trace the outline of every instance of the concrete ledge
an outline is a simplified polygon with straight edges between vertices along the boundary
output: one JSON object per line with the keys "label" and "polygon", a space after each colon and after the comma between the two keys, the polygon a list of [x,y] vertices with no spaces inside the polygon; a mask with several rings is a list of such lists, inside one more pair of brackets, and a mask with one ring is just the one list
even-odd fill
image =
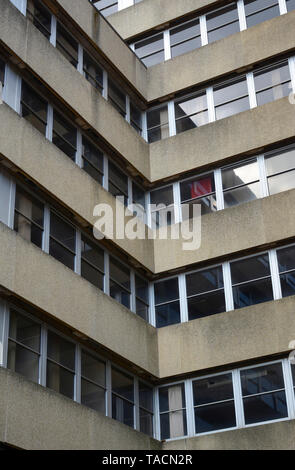
{"label": "concrete ledge", "polygon": [[165,327],[158,330],[159,366],[160,378],[169,377],[196,372],[201,372],[207,369],[223,366],[227,366],[241,362],[277,354],[288,350],[289,342],[295,338],[295,295],[281,300],[268,302],[232,311],[214,315],[176,325]]}
{"label": "concrete ledge", "polygon": [[263,425],[212,434],[167,442],[163,444],[163,450],[167,451],[178,450],[184,450],[188,451],[197,450],[295,450],[295,444],[294,436],[295,430],[295,420],[267,424],[266,422]]}
{"label": "concrete ledge", "polygon": [[108,418],[53,391],[29,381],[25,378],[8,370],[0,368],[0,441],[26,450],[160,450],[161,443],[112,419]]}
{"label": "concrete ledge", "polygon": [[158,363],[157,330],[139,317],[91,284],[51,256],[43,252],[33,244],[26,241],[19,235],[4,225],[0,223],[0,256],[1,262],[0,285],[31,304],[40,309],[87,337],[152,375],[158,376]]}

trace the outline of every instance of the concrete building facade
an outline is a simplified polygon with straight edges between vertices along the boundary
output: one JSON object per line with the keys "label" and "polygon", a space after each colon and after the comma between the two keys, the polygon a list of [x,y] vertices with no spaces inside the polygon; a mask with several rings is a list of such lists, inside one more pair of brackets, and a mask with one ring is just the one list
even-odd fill
{"label": "concrete building facade", "polygon": [[[295,368],[292,352],[295,348],[295,195],[295,0],[185,0],[79,0],[0,0],[0,262],[0,445],[24,449],[127,449],[134,450],[295,449]],[[98,203],[112,208],[111,228],[101,240],[95,233]],[[194,206],[200,211],[199,246],[184,250],[185,227],[195,227]],[[143,236],[128,238],[120,230],[132,221]],[[172,237],[176,229],[181,237]]]}

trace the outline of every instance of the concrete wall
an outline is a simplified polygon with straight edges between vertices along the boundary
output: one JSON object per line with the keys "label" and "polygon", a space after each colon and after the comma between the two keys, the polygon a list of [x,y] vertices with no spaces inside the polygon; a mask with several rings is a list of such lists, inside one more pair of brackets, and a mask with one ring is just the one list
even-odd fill
{"label": "concrete wall", "polygon": [[148,69],[148,83],[147,100],[151,101],[201,83],[207,82],[220,76],[232,73],[234,71],[280,54],[293,50],[295,45],[295,31],[294,27],[295,17],[295,11],[286,14],[261,23],[242,32],[237,33],[215,42],[157,65]]}
{"label": "concrete wall", "polygon": [[0,223],[0,256],[1,262],[0,285],[7,289],[36,307],[46,312],[67,325],[110,350],[127,361],[155,376],[158,376],[158,363],[157,330],[139,317],[91,284],[51,256],[43,252],[33,244],[24,240],[21,236],[4,225]]}
{"label": "concrete wall", "polygon": [[67,60],[57,49],[53,47],[37,28],[28,20],[7,0],[2,0],[0,22],[0,40],[4,43],[57,95],[86,122],[89,126],[94,128],[113,148],[141,173],[145,176],[149,175],[148,145],[111,105],[97,91]]}
{"label": "concrete wall", "polygon": [[0,441],[23,449],[36,450],[160,450],[161,443],[112,419],[108,418],[97,412],[74,402],[58,393],[29,381],[20,375],[14,373],[0,367]]}
{"label": "concrete wall", "polygon": [[256,305],[241,309],[210,316],[184,323],[158,329],[159,365],[160,378],[169,377],[175,375],[203,371],[210,368],[229,365],[287,351],[289,343],[295,336],[295,323],[294,319],[295,296]]}
{"label": "concrete wall", "polygon": [[230,431],[223,432],[191,438],[172,441],[167,442],[163,444],[163,450],[167,451],[178,450],[192,451],[193,450],[295,450],[295,444],[294,436],[295,430],[295,420],[280,422],[268,424]]}

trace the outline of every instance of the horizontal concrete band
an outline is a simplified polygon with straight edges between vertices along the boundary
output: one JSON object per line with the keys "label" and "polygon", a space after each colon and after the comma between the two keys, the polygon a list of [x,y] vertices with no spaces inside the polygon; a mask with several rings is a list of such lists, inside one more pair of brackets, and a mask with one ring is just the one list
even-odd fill
{"label": "horizontal concrete band", "polygon": [[157,450],[161,449],[161,443],[112,419],[106,417],[101,414],[62,396],[62,395],[29,381],[25,378],[0,367],[0,441],[23,449],[34,450],[147,450]]}

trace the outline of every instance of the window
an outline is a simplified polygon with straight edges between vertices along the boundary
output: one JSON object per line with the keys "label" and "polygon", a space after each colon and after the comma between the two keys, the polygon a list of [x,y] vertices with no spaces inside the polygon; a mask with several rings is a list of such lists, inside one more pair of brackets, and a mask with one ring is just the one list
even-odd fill
{"label": "window", "polygon": [[117,420],[131,427],[134,427],[134,385],[133,378],[128,376],[114,368],[112,368],[112,417]]}
{"label": "window", "polygon": [[289,12],[295,9],[295,0],[286,0],[287,10]]}
{"label": "window", "polygon": [[10,309],[9,328],[8,348],[7,367],[12,370],[23,375],[28,379],[38,383],[39,379],[39,365],[40,353],[41,331],[40,325],[26,316],[22,315],[14,309]]}
{"label": "window", "polygon": [[174,106],[175,111],[176,127],[176,133],[178,134],[185,131],[196,128],[208,123],[208,113],[206,92],[201,92],[195,95],[175,101]]}
{"label": "window", "polygon": [[135,43],[134,48],[136,55],[142,60],[144,64],[148,67],[161,63],[165,60],[164,47],[164,42],[163,33],[159,33],[146,39],[141,40]]}
{"label": "window", "polygon": [[88,174],[102,185],[103,183],[103,152],[95,146],[87,139],[83,135],[82,144],[82,162],[83,168]]}
{"label": "window", "polygon": [[48,332],[47,355],[47,375],[46,386],[74,400],[75,361],[75,344],[63,338],[50,330]]}
{"label": "window", "polygon": [[108,167],[109,173],[109,192],[115,197],[119,196],[123,196],[124,198],[124,204],[127,205],[128,203],[128,178],[126,174],[122,172],[119,168],[109,161],[109,169]]}
{"label": "window", "polygon": [[76,233],[75,228],[58,216],[58,215],[51,211],[50,216],[50,232],[49,253],[55,258],[60,261],[68,267],[74,270],[75,259],[75,255]]}
{"label": "window", "polygon": [[191,320],[226,311],[224,291],[223,274],[221,265],[217,267],[200,271],[186,275],[187,303],[188,301],[188,319]]}
{"label": "window", "polygon": [[149,285],[147,281],[136,275],[135,276],[135,286],[136,308],[136,313],[142,318],[148,322],[149,320]]}
{"label": "window", "polygon": [[257,160],[256,159],[245,163],[239,163],[222,169],[222,180],[224,200],[224,207],[226,208],[248,202],[261,197],[259,171]]}
{"label": "window", "polygon": [[238,4],[234,3],[206,15],[207,30],[208,38],[209,43],[216,41],[225,37],[232,34],[240,31],[238,14],[237,9],[237,5]]}
{"label": "window", "polygon": [[153,435],[153,389],[145,384],[139,381],[139,411],[140,431],[152,437]]}
{"label": "window", "polygon": [[20,234],[23,238],[41,248],[42,248],[43,235],[44,231],[44,205],[21,189],[17,185],[16,191],[14,219],[14,230]]}
{"label": "window", "polygon": [[77,69],[78,61],[78,43],[66,29],[57,21],[56,40],[56,47],[73,66]]}
{"label": "window", "polygon": [[247,26],[250,27],[280,15],[279,7],[277,0],[244,0],[245,14],[246,16]]}
{"label": "window", "polygon": [[130,297],[131,293],[130,274],[130,270],[120,262],[111,257],[110,258],[110,296],[126,307],[130,309]]}
{"label": "window", "polygon": [[54,109],[53,118],[53,133],[52,142],[61,150],[68,156],[75,161],[76,152],[77,148],[77,129],[64,119],[64,117]]}
{"label": "window", "polygon": [[284,380],[281,362],[269,365],[261,366],[240,371],[243,401],[245,420],[245,424],[252,424],[265,421],[280,419],[288,416],[285,391],[284,388]]}
{"label": "window", "polygon": [[154,283],[155,303],[156,323],[156,327],[158,328],[178,323],[180,322],[180,305],[179,294],[178,277],[171,279]]}
{"label": "window", "polygon": [[104,251],[97,246],[82,234],[81,241],[81,276],[83,277],[95,286],[104,291]]}
{"label": "window", "polygon": [[161,440],[176,438],[178,437],[187,435],[187,426],[186,411],[185,398],[184,383],[174,385],[160,388],[159,389],[159,398],[160,420]]}
{"label": "window", "polygon": [[105,408],[106,380],[106,367],[104,362],[99,360],[98,359],[82,350],[81,353],[81,402],[82,404],[102,413],[105,414],[106,410]]}
{"label": "window", "polygon": [[236,309],[263,302],[273,300],[273,295],[269,259],[269,255],[267,254],[257,256],[253,256],[249,258],[233,262],[230,264],[233,289],[234,307]]}
{"label": "window", "polygon": [[254,77],[256,93],[257,105],[259,106],[264,104],[284,97],[289,95],[290,91],[290,73],[288,63],[288,61],[285,61],[280,64],[268,67],[254,73]]}
{"label": "window", "polygon": [[115,109],[125,118],[126,116],[126,96],[118,87],[113,81],[109,79],[108,84],[108,99]]}
{"label": "window", "polygon": [[144,223],[145,221],[145,191],[132,181],[132,204],[136,206],[137,210],[137,217],[139,217]]}
{"label": "window", "polygon": [[147,124],[148,142],[150,143],[169,137],[168,109],[168,105],[164,104],[156,109],[147,111]]}
{"label": "window", "polygon": [[236,426],[235,407],[233,390],[232,373],[224,374],[197,380],[193,382],[194,409],[195,419],[195,430],[196,434],[207,432],[210,432],[222,429],[231,428]]}
{"label": "window", "polygon": [[277,250],[277,254],[281,285],[282,293],[283,297],[289,296],[295,294],[295,246],[289,247]]}
{"label": "window", "polygon": [[269,193],[270,195],[274,194],[291,189],[295,188],[295,147],[293,146],[286,149],[277,151],[265,156],[265,161],[268,185]]}
{"label": "window", "polygon": [[172,58],[182,54],[186,53],[195,49],[201,47],[201,40],[200,23],[198,18],[170,29],[170,34],[171,54]]}
{"label": "window", "polygon": [[22,82],[21,109],[21,116],[27,120],[44,135],[46,135],[47,119],[47,112],[48,106],[47,102],[40,97],[34,90],[23,81]]}
{"label": "window", "polygon": [[151,208],[152,228],[160,227],[173,224],[175,223],[175,214],[173,192],[173,186],[171,185],[160,189],[155,190],[150,193],[150,203],[155,206]]}
{"label": "window", "polygon": [[249,101],[247,84],[245,75],[243,77],[226,83],[221,85],[218,85],[213,88],[216,119],[219,120],[246,110],[250,109],[250,105]]}
{"label": "window", "polygon": [[83,49],[83,70],[85,78],[101,93],[102,93],[103,89],[103,70]]}
{"label": "window", "polygon": [[137,133],[141,135],[142,131],[142,113],[140,109],[134,104],[131,101],[130,104],[130,122],[131,126],[135,129]]}
{"label": "window", "polygon": [[51,13],[37,0],[28,0],[27,7],[27,16],[33,23],[36,28],[48,39],[50,38],[51,34]]}
{"label": "window", "polygon": [[102,15],[106,17],[118,11],[118,0],[100,0],[98,1],[92,1],[92,2],[96,8],[100,11]]}
{"label": "window", "polygon": [[212,212],[216,211],[217,207],[215,189],[214,174],[213,172],[199,177],[194,177],[180,183],[181,204],[184,205],[184,204],[189,205],[189,212],[185,211],[182,205],[182,209],[183,221],[188,214],[191,219],[193,216],[193,210],[194,204],[201,204],[201,211],[202,215]]}

